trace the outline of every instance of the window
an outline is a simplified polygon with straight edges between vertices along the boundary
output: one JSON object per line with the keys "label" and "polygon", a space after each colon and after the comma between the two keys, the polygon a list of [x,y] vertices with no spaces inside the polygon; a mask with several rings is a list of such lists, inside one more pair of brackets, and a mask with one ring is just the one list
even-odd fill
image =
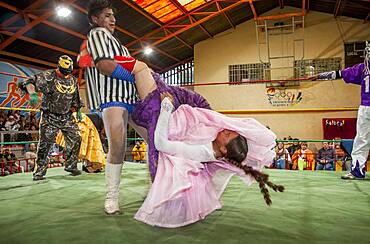
{"label": "window", "polygon": [[340,70],[341,68],[341,58],[338,57],[336,58],[313,59],[297,60],[296,60],[294,64],[295,76],[297,78],[301,78],[324,72],[336,70]]}
{"label": "window", "polygon": [[356,64],[361,63],[363,62],[364,58],[363,54],[364,54],[365,45],[365,41],[361,42],[347,43],[344,44],[345,54],[345,68],[350,67]]}
{"label": "window", "polygon": [[162,74],[165,83],[169,84],[170,85],[189,85],[194,83],[194,62],[192,61],[178,66]]}
{"label": "window", "polygon": [[229,65],[229,81],[230,83],[235,82],[240,82],[244,79],[245,80],[262,80],[266,78],[266,76],[270,76],[266,73],[265,75],[265,69],[270,68],[270,64],[268,63],[257,63],[253,64],[245,64],[233,65]]}

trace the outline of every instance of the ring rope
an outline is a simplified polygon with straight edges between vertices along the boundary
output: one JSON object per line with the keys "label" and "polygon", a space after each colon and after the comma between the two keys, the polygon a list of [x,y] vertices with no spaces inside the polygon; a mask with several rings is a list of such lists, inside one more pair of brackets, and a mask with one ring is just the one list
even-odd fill
{"label": "ring rope", "polygon": [[21,108],[13,107],[15,108],[9,107],[0,107],[0,110],[12,110],[27,111],[33,111],[37,112],[41,110],[38,109],[33,109],[25,108]]}
{"label": "ring rope", "polygon": [[[311,76],[309,77],[298,78],[282,79],[278,79],[266,80],[262,79],[258,80],[254,80],[235,82],[217,82],[203,83],[189,84],[179,85],[183,87],[194,86],[203,86],[218,85],[222,85],[226,84],[231,85],[246,84],[265,83],[284,83],[294,81],[307,81],[312,80],[316,78],[316,76]],[[0,74],[17,77],[20,78],[27,79],[30,77],[18,75],[0,71]]]}
{"label": "ring rope", "polygon": [[181,85],[179,86],[186,87],[202,86],[221,85],[226,85],[224,84],[231,85],[247,84],[266,83],[284,83],[294,81],[308,81],[312,80],[316,78],[316,76],[311,76],[309,77],[298,78],[282,79],[264,80],[262,79],[258,80],[254,80],[235,82],[215,82],[205,83],[187,84]]}
{"label": "ring rope", "polygon": [[11,76],[19,78],[27,79],[30,77],[18,75],[9,73],[8,72],[4,72],[0,71],[0,74],[4,75]]}

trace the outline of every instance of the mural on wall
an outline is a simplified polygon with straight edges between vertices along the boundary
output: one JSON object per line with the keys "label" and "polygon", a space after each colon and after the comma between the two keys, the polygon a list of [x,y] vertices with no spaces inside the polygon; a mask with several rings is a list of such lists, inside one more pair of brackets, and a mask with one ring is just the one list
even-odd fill
{"label": "mural on wall", "polygon": [[293,106],[301,102],[302,98],[302,92],[298,90],[292,89],[282,89],[284,90],[272,88],[268,88],[266,92],[267,97],[270,104],[275,107],[286,107]]}
{"label": "mural on wall", "polygon": [[[25,108],[35,108],[30,106],[29,106],[28,102],[29,98],[29,94],[23,94],[17,86],[17,82],[23,79],[18,77],[2,74],[0,74],[0,107]],[[41,70],[30,68],[20,65],[15,64],[11,64],[7,62],[0,61],[0,71],[20,76],[24,76],[29,77],[42,71]]]}

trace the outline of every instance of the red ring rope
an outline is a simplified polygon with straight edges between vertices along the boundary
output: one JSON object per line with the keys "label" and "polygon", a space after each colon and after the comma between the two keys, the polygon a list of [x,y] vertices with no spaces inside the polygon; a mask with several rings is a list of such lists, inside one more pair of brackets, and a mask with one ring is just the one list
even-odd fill
{"label": "red ring rope", "polygon": [[[248,81],[232,82],[215,82],[205,83],[187,84],[181,85],[182,87],[195,86],[203,86],[218,85],[222,85],[226,84],[231,85],[246,84],[265,83],[283,83],[291,81],[306,81],[311,80],[315,78],[315,76],[310,76],[312,77],[295,78],[287,79],[264,80],[263,79],[259,80],[252,80]],[[17,75],[5,72],[1,72],[0,70],[0,74],[21,78],[27,79],[30,77],[25,76]]]}

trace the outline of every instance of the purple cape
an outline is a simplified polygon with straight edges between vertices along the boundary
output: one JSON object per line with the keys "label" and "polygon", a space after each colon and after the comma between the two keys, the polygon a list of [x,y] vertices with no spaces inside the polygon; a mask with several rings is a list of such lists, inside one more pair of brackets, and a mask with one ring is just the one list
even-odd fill
{"label": "purple cape", "polygon": [[187,104],[193,107],[197,107],[211,109],[209,103],[201,95],[190,90],[185,89],[179,87],[169,86],[163,82],[159,74],[154,73],[153,76],[158,86],[156,90],[152,91],[143,101],[136,103],[132,114],[132,118],[135,123],[147,129],[148,133],[148,152],[149,156],[148,161],[149,165],[149,169],[152,181],[153,181],[156,173],[157,168],[158,156],[158,152],[154,144],[154,134],[156,126],[160,111],[160,106],[161,102],[160,97],[161,93],[165,92],[169,92],[173,96],[174,100],[174,106],[176,110],[181,104]]}

